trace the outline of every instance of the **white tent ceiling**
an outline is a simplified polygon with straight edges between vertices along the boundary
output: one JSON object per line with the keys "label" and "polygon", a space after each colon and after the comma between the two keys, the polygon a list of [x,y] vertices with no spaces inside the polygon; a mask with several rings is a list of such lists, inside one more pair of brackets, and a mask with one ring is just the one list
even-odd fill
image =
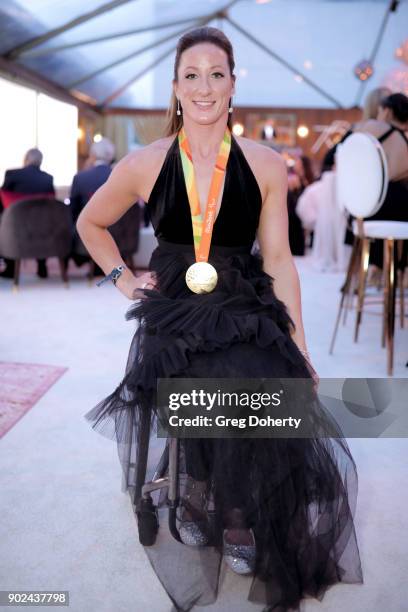
{"label": "white tent ceiling", "polygon": [[[65,88],[81,92],[100,104],[108,102],[110,107],[165,108],[169,103],[175,46],[181,31],[193,27],[195,19],[213,14],[227,6],[228,20],[215,17],[208,24],[221,28],[231,40],[235,51],[237,82],[236,105],[255,106],[346,108],[359,103],[366,91],[393,78],[397,89],[408,85],[406,65],[395,56],[395,50],[407,39],[408,0],[396,2],[396,10],[385,16],[391,0],[273,0],[269,2],[252,0],[192,0],[188,2],[172,0],[86,0],[7,0],[0,5],[0,55],[29,68]],[[362,86],[353,73],[356,63],[372,56],[382,25],[384,29],[375,58],[373,77]],[[23,48],[23,44],[56,29],[71,25],[75,25],[34,46]],[[109,36],[146,28],[145,32],[129,34],[105,40]],[[87,41],[87,44],[60,49]],[[167,23],[174,24],[163,28],[156,27]],[[191,22],[175,23],[189,18]],[[131,83],[121,94],[122,88]]]}

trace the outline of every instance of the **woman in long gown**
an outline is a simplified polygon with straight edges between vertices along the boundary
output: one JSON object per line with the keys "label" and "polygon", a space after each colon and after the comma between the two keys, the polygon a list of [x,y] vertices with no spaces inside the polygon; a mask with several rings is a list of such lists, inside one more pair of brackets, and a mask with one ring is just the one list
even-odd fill
{"label": "woman in long gown", "polygon": [[[157,378],[303,378],[311,381],[315,375],[308,356],[302,322],[299,280],[289,249],[286,200],[287,180],[286,167],[280,156],[269,148],[230,134],[232,97],[235,92],[233,47],[223,33],[215,28],[205,27],[190,31],[179,40],[174,67],[173,93],[167,136],[125,157],[115,168],[107,183],[95,194],[79,217],[77,228],[90,253],[106,274],[124,263],[108,229],[139,197],[146,201],[158,243],[150,262],[150,271],[136,278],[126,267],[114,283],[133,303],[126,316],[138,323],[130,351],[125,375],[118,387],[86,415],[96,430],[117,440],[126,490],[135,485],[134,461],[142,412],[152,407],[155,416]],[[179,446],[180,513],[178,517],[181,542],[170,537],[162,520],[156,543],[145,551],[176,609],[184,612],[216,601],[222,561],[238,573],[252,574],[248,601],[266,605],[265,610],[277,612],[297,610],[302,597],[322,598],[326,589],[337,582],[362,583],[362,573],[353,520],[357,490],[357,471],[346,442],[341,436],[298,439],[184,439]],[[212,292],[195,293],[186,285],[185,272],[195,261],[197,214],[192,222],[191,180],[196,181],[196,191],[203,215],[214,167],[226,142],[230,147],[222,190],[218,194],[208,262],[215,266],[219,278]],[[185,175],[186,149],[195,175]],[[215,525],[215,538],[209,541],[205,525]],[[256,236],[261,253],[250,253]],[[163,494],[159,501],[162,511],[167,511]]]}
{"label": "woman in long gown", "polygon": [[301,195],[307,187],[313,183],[314,177],[310,160],[307,156],[303,155],[296,158],[292,171],[289,176],[287,200],[288,210],[288,225],[289,245],[293,256],[303,256],[305,253],[305,230],[300,217],[297,212],[297,204]]}
{"label": "woman in long gown", "polygon": [[[408,222],[408,138],[406,134],[408,127],[408,97],[402,93],[394,93],[382,99],[379,104],[377,119],[360,122],[353,128],[353,132],[369,133],[376,137],[383,147],[387,161],[389,181],[387,190],[383,204],[376,214],[370,217],[370,221],[377,220],[388,220]],[[370,262],[379,268],[383,268],[383,240],[375,240],[371,243],[370,254]],[[408,253],[407,242],[405,240],[402,255],[396,258],[399,268],[403,271],[407,265],[407,257]]]}
{"label": "woman in long gown", "polygon": [[[361,121],[353,125],[343,137],[341,143],[352,133],[368,133],[375,137],[381,144],[387,161],[389,183],[384,201],[377,213],[370,217],[370,221],[376,220],[399,221],[408,222],[408,139],[406,134],[408,130],[408,97],[402,93],[392,93],[384,87],[373,91],[373,95],[369,97],[365,115]],[[376,284],[381,281],[383,262],[383,240],[372,240],[370,246],[370,263],[375,266],[370,280]],[[408,250],[407,241],[404,241],[404,247],[401,256],[397,258],[399,268],[404,271],[408,262]],[[352,221],[353,217],[349,215],[345,240],[346,244],[353,245],[354,235],[352,231]],[[369,108],[372,113],[367,113]]]}

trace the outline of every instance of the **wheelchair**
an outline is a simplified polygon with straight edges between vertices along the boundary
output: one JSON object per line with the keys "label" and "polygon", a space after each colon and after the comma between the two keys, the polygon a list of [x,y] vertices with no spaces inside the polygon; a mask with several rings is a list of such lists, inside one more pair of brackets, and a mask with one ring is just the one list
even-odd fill
{"label": "wheelchair", "polygon": [[[142,413],[138,433],[136,459],[136,477],[132,503],[137,520],[139,536],[139,542],[144,546],[154,546],[159,528],[158,507],[153,502],[151,493],[168,487],[167,502],[169,509],[168,521],[170,533],[177,541],[182,542],[176,524],[176,515],[179,504],[179,489],[178,474],[179,452],[179,440],[175,438],[169,438],[151,481],[145,482],[146,476],[150,435],[152,407]],[[167,470],[169,475],[164,476]]]}

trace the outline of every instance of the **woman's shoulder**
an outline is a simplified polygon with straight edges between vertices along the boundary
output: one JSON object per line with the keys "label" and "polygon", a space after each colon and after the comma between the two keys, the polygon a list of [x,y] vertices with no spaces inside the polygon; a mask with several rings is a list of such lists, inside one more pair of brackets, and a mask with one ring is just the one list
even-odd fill
{"label": "woman's shoulder", "polygon": [[245,137],[235,137],[237,142],[245,156],[255,175],[264,198],[271,187],[275,186],[281,183],[287,183],[287,168],[286,163],[281,154],[270,147]]}
{"label": "woman's shoulder", "polygon": [[270,147],[257,142],[251,139],[244,137],[235,137],[235,138],[246,156],[261,163],[266,162],[273,165],[280,166],[285,165],[285,162],[282,156],[276,151]]}
{"label": "woman's shoulder", "polygon": [[124,189],[128,192],[134,193],[145,201],[147,201],[164,160],[174,138],[172,137],[163,137],[127,154],[115,165],[110,177],[109,181],[119,189]]}
{"label": "woman's shoulder", "polygon": [[118,179],[127,183],[131,183],[133,189],[145,200],[157,176],[174,139],[174,135],[158,139],[136,150],[130,152],[122,158],[115,167],[115,174]]}
{"label": "woman's shoulder", "polygon": [[157,162],[164,159],[174,139],[174,136],[168,136],[156,140],[142,147],[127,154],[121,161],[122,164],[131,167],[139,168],[143,171],[149,168]]}
{"label": "woman's shoulder", "polygon": [[381,136],[384,133],[389,130],[391,126],[386,122],[381,120],[373,119],[367,119],[369,120],[364,120],[357,123],[353,126],[353,132],[367,132],[377,137]]}

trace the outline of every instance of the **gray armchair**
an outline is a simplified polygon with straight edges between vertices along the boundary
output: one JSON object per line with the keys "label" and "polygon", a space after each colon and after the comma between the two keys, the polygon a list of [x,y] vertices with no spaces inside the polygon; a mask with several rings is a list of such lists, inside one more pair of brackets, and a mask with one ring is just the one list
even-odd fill
{"label": "gray armchair", "polygon": [[69,254],[71,249],[73,228],[70,214],[66,206],[58,200],[47,198],[34,198],[26,200],[22,200],[14,203],[2,213],[0,227],[0,256],[15,260],[14,288],[19,285],[20,261],[27,258],[45,259],[51,257],[59,257],[62,280],[67,283],[65,259]]}

